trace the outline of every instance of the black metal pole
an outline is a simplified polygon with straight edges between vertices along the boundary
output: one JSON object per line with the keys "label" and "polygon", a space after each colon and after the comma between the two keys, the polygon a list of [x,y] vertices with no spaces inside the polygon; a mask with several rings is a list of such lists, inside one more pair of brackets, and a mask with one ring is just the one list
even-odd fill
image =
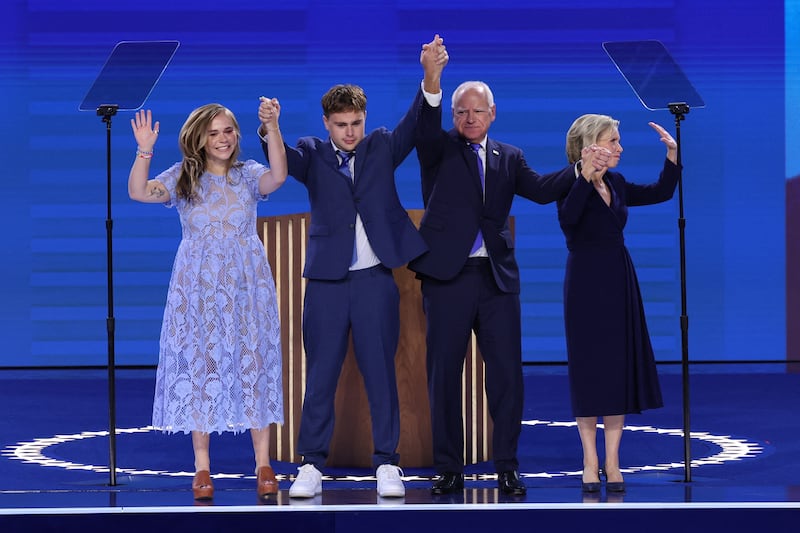
{"label": "black metal pole", "polygon": [[109,408],[109,460],[110,486],[116,486],[116,433],[115,410],[115,353],[114,349],[115,331],[113,292],[113,259],[112,238],[113,222],[112,218],[111,169],[111,117],[115,115],[118,109],[118,105],[101,105],[97,110],[98,116],[102,116],[102,121],[106,124],[107,164],[107,207],[106,230],[107,254],[107,286],[108,294],[107,298],[108,304],[107,330],[108,340],[108,386]]}
{"label": "black metal pole", "polygon": [[683,191],[681,141],[681,124],[689,110],[689,106],[684,103],[670,103],[669,107],[670,111],[675,117],[677,153],[677,163],[679,170],[678,188],[679,202],[679,217],[678,221],[680,254],[681,312],[680,321],[681,332],[683,417],[685,482],[691,482],[691,447],[689,383],[688,330],[686,277],[685,223],[684,212]]}

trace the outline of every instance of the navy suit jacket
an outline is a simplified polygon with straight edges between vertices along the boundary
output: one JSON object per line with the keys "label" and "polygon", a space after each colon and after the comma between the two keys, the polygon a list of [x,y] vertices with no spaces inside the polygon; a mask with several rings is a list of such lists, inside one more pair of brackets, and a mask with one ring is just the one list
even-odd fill
{"label": "navy suit jacket", "polygon": [[[382,264],[390,268],[402,266],[425,251],[426,245],[400,202],[396,187],[394,172],[414,147],[417,133],[417,122],[424,97],[420,89],[411,106],[392,132],[383,127],[372,131],[357,145],[355,159],[355,182],[338,170],[338,160],[330,141],[314,137],[299,138],[296,149],[286,145],[289,174],[306,186],[310,203],[311,218],[304,278],[323,280],[338,280],[346,277],[350,266],[355,235],[356,213],[360,214],[370,244]],[[268,159],[267,144],[262,140],[263,152]]]}
{"label": "navy suit jacket", "polygon": [[551,174],[541,176],[528,166],[521,149],[488,138],[486,143],[485,200],[482,192],[477,159],[465,140],[454,130],[447,132],[441,128],[441,106],[433,108],[424,101],[419,123],[420,133],[416,147],[421,169],[422,193],[425,210],[419,230],[430,250],[411,262],[409,268],[421,275],[441,280],[451,280],[460,273],[468,257],[478,229],[482,231],[485,246],[488,252],[495,281],[501,291],[508,293],[520,293],[519,271],[514,252],[514,238],[509,227],[509,216],[514,196],[519,195],[542,204],[557,200],[568,192],[575,180],[575,174],[572,166]]}

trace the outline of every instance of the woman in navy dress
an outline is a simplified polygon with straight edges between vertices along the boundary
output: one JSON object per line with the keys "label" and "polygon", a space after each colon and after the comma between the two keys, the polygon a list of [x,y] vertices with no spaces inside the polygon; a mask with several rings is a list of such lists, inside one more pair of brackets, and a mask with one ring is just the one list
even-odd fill
{"label": "woman in navy dress", "polygon": [[[620,143],[619,121],[605,115],[588,114],[577,118],[567,133],[566,151],[569,162],[575,165],[578,177],[568,194],[558,202],[558,217],[569,250],[564,283],[564,310],[572,409],[576,419],[583,450],[583,468],[582,489],[587,492],[597,492],[600,487],[600,468],[596,440],[598,417],[603,419],[605,454],[603,465],[607,490],[621,492],[625,489],[619,463],[619,450],[625,415],[663,406],[653,351],[649,337],[636,273],[623,236],[629,206],[647,205],[667,201],[672,197],[679,177],[676,142],[665,129],[655,123],[649,122],[667,148],[666,160],[657,182],[647,185],[631,183],[613,169],[618,165],[623,149]],[[584,166],[579,164],[583,155]]]}

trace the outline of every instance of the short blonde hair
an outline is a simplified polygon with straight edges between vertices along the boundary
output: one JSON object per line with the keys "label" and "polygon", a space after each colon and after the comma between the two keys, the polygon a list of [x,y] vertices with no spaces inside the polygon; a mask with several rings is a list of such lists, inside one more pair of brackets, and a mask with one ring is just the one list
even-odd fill
{"label": "short blonde hair", "polygon": [[581,152],[583,148],[595,143],[602,134],[611,129],[619,129],[619,121],[607,115],[593,114],[585,114],[576,119],[568,130],[566,138],[566,153],[569,164],[573,164],[581,159]]}

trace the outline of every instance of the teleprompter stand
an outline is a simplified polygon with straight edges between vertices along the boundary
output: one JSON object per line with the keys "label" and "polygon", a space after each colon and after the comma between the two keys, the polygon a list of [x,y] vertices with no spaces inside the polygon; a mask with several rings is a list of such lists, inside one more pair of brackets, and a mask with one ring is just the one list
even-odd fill
{"label": "teleprompter stand", "polygon": [[106,325],[108,338],[108,366],[110,485],[116,487],[116,440],[115,367],[115,327],[113,293],[113,262],[112,231],[113,227],[112,210],[111,132],[112,118],[118,111],[135,110],[140,108],[160,78],[179,45],[178,41],[121,41],[115,46],[100,73],[79,107],[80,111],[95,111],[106,125],[107,214],[106,221],[108,310]]}
{"label": "teleprompter stand", "polygon": [[678,222],[680,250],[681,312],[680,322],[681,332],[684,459],[685,482],[691,482],[690,415],[689,388],[688,324],[686,284],[685,220],[684,214],[681,143],[681,123],[692,107],[699,108],[705,107],[703,100],[667,51],[661,42],[653,40],[647,41],[605,42],[602,46],[635,93],[644,107],[650,110],[669,110],[674,116],[676,130],[677,162],[679,169],[678,189],[679,193],[679,217]]}

